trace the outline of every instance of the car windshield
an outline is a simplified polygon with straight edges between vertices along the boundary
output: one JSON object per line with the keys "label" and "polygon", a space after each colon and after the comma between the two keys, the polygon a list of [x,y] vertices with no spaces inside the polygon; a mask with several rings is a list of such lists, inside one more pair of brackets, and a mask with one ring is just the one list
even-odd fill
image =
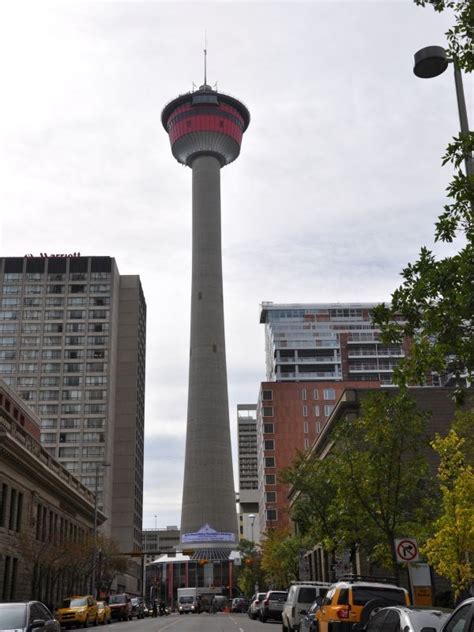
{"label": "car windshield", "polygon": [[87,604],[87,599],[85,598],[71,598],[67,599],[64,599],[61,607],[65,608],[86,606]]}
{"label": "car windshield", "polygon": [[126,603],[126,597],[122,595],[112,595],[109,600],[109,604],[117,604]]}
{"label": "car windshield", "polygon": [[26,627],[26,605],[22,604],[9,604],[0,606],[0,630],[8,630],[24,628]]}
{"label": "car windshield", "polygon": [[182,596],[179,598],[179,602],[182,603],[193,603],[194,599],[192,596]]}
{"label": "car windshield", "polygon": [[401,589],[384,587],[370,586],[354,586],[352,590],[353,600],[353,605],[364,606],[369,601],[373,599],[382,599],[387,602],[387,605],[406,605],[405,592]]}

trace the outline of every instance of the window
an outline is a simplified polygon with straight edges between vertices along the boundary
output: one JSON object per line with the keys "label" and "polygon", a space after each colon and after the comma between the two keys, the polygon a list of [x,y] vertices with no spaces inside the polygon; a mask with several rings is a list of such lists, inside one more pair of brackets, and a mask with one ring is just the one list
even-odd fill
{"label": "window", "polygon": [[37,365],[33,363],[20,363],[19,366],[19,372],[35,372],[37,368]]}
{"label": "window", "polygon": [[63,386],[80,386],[82,383],[82,376],[64,376],[63,381]]}
{"label": "window", "polygon": [[75,443],[79,442],[81,437],[79,432],[61,432],[59,435],[59,442],[62,443]]}
{"label": "window", "polygon": [[43,350],[42,353],[42,358],[45,359],[60,359],[61,357],[61,351],[60,349],[56,349],[54,350]]}
{"label": "window", "polygon": [[272,485],[276,484],[276,476],[273,474],[266,474],[265,477],[265,481],[266,485]]}
{"label": "window", "polygon": [[87,352],[87,358],[92,359],[105,359],[107,356],[107,351],[103,349],[89,349]]}
{"label": "window", "polygon": [[329,389],[324,389],[323,394],[324,399],[327,400],[335,400],[335,389],[331,388],[327,388]]}
{"label": "window", "polygon": [[89,457],[100,457],[104,456],[105,452],[105,450],[103,446],[88,446],[82,448],[82,456]]}
{"label": "window", "polygon": [[305,387],[301,392],[301,396],[302,400],[306,400],[307,398],[307,390]]}
{"label": "window", "polygon": [[56,297],[47,297],[46,300],[46,306],[51,307],[56,307],[63,306],[64,302],[64,300],[62,297],[58,297],[54,296]]}
{"label": "window", "polygon": [[95,386],[102,385],[106,385],[108,380],[107,376],[86,376],[86,385],[91,385]]}
{"label": "window", "polygon": [[40,391],[39,396],[39,400],[42,401],[57,401],[59,398],[59,390],[43,390],[45,391]]}
{"label": "window", "polygon": [[57,426],[57,421],[56,419],[48,418],[43,418],[41,421],[41,428],[43,429],[47,429],[56,428]]}
{"label": "window", "polygon": [[64,414],[80,414],[81,412],[82,404],[78,403],[74,403],[76,404],[62,404],[61,409],[61,413]]}
{"label": "window", "polygon": [[67,313],[67,318],[72,320],[73,319],[85,319],[86,317],[86,311],[84,310],[69,310]]}
{"label": "window", "polygon": [[45,432],[41,432],[41,442],[45,444],[52,443],[56,443],[56,433]]}
{"label": "window", "polygon": [[264,449],[267,450],[274,450],[274,441],[273,439],[271,440],[265,440],[264,443]]}
{"label": "window", "polygon": [[45,319],[50,320],[63,320],[64,316],[64,312],[61,310],[46,310],[45,313]]}
{"label": "window", "polygon": [[86,371],[87,373],[98,372],[105,372],[105,367],[104,363],[87,363],[86,366]]}
{"label": "window", "polygon": [[265,467],[275,467],[275,457],[265,457],[264,462],[265,460]]}
{"label": "window", "polygon": [[264,423],[264,430],[263,430],[265,434],[270,434],[274,433],[274,424],[272,423]]}
{"label": "window", "polygon": [[42,366],[42,372],[45,373],[53,373],[60,372],[60,366],[62,366],[58,363],[44,363]]}
{"label": "window", "polygon": [[61,333],[63,330],[63,324],[61,323],[50,323],[44,325],[44,332],[47,333]]}
{"label": "window", "polygon": [[266,401],[274,399],[273,398],[273,391],[271,390],[263,390],[262,395],[262,399]]}
{"label": "window", "polygon": [[316,422],[316,432],[318,435],[321,431],[321,422],[317,421],[319,422]]}
{"label": "window", "polygon": [[330,416],[334,408],[334,406],[332,405],[325,405],[324,408],[324,412],[325,416]]}
{"label": "window", "polygon": [[65,339],[65,345],[72,346],[80,346],[84,345],[84,337],[82,336],[66,336]]}
{"label": "window", "polygon": [[271,492],[266,492],[265,496],[266,500],[266,502],[271,503],[275,503],[276,501],[276,492],[274,491],[269,491]]}
{"label": "window", "polygon": [[69,293],[72,294],[78,294],[78,293],[82,294],[86,292],[86,286],[84,285],[70,285],[69,288]]}
{"label": "window", "polygon": [[48,285],[47,288],[47,293],[50,294],[63,294],[65,286],[63,285]]}
{"label": "window", "polygon": [[60,428],[63,429],[73,429],[80,428],[81,426],[81,422],[80,418],[68,418],[64,419],[60,419]]}
{"label": "window", "polygon": [[81,400],[82,398],[82,390],[63,390],[63,399],[66,400]]}
{"label": "window", "polygon": [[319,398],[319,393],[318,389],[313,389],[313,398],[314,400],[318,400]]}
{"label": "window", "polygon": [[18,317],[18,312],[16,311],[0,311],[0,319],[3,320],[16,320]]}
{"label": "window", "polygon": [[43,341],[43,345],[46,346],[61,346],[61,340],[62,342],[61,336],[44,336]]}
{"label": "window", "polygon": [[306,437],[304,440],[304,449],[308,449],[309,447],[309,441]]}
{"label": "window", "polygon": [[85,394],[87,400],[103,400],[107,398],[107,391],[105,390],[101,390],[95,389],[97,390],[86,390]]}
{"label": "window", "polygon": [[275,509],[267,509],[266,512],[266,517],[267,521],[276,521],[277,519],[277,510]]}
{"label": "window", "polygon": [[40,324],[32,323],[23,323],[22,326],[22,332],[25,333],[39,333],[41,330],[41,326]]}
{"label": "window", "polygon": [[81,363],[65,363],[64,366],[64,371],[67,373],[75,373],[82,372],[83,370],[84,365]]}
{"label": "window", "polygon": [[443,632],[463,632],[464,630],[465,624],[469,617],[471,604],[469,603],[459,609],[452,617],[446,625]]}
{"label": "window", "polygon": [[109,339],[105,336],[88,336],[88,345],[91,346],[103,346],[107,344],[108,340]]}
{"label": "window", "polygon": [[106,404],[100,404],[96,403],[98,404],[85,404],[84,409],[84,413],[86,414],[90,414],[105,413],[106,411]]}
{"label": "window", "polygon": [[308,429],[308,422],[306,421],[304,421],[303,425],[304,433],[307,434],[309,430]]}
{"label": "window", "polygon": [[307,417],[308,415],[308,407],[307,405],[303,405],[303,409],[302,412],[304,417]]}
{"label": "window", "polygon": [[66,331],[69,333],[73,333],[84,332],[85,328],[85,324],[83,323],[67,323],[66,326]]}
{"label": "window", "polygon": [[273,416],[273,407],[264,407],[263,410],[263,415],[264,417]]}
{"label": "window", "polygon": [[51,415],[58,414],[59,405],[55,404],[43,404],[38,406],[38,413],[40,416],[43,415]]}
{"label": "window", "polygon": [[314,415],[317,417],[321,416],[320,415],[320,409],[319,405],[315,405],[314,408]]}
{"label": "window", "polygon": [[99,418],[101,417],[97,418],[87,418],[85,421],[85,427],[88,428],[103,428],[105,425],[105,418]]}
{"label": "window", "polygon": [[79,455],[79,447],[62,447],[60,448],[59,449],[59,458],[69,457],[78,457]]}
{"label": "window", "polygon": [[64,358],[67,359],[79,359],[83,357],[84,353],[85,352],[81,349],[76,349],[72,350],[65,350],[64,353]]}

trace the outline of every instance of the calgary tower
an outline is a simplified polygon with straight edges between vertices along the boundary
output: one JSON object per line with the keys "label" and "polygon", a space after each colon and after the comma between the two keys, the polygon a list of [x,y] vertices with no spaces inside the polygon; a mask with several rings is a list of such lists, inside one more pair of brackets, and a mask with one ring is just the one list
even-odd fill
{"label": "calgary tower", "polygon": [[243,133],[249,125],[250,117],[248,109],[238,100],[211,88],[207,83],[205,69],[204,82],[199,89],[175,98],[162,111],[162,123],[170,139],[172,153],[176,160],[192,169],[192,266],[191,321],[189,377],[186,447],[181,526],[181,544],[183,548],[192,550],[194,559],[226,559],[238,540],[238,533],[230,435],[224,326],[221,231],[220,170],[239,156]]}

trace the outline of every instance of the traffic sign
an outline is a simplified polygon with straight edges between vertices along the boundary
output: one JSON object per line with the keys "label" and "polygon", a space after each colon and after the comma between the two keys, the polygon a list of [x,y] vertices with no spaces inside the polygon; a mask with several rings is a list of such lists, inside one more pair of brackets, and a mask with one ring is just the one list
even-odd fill
{"label": "traffic sign", "polygon": [[399,539],[394,539],[397,562],[400,563],[406,563],[417,562],[419,559],[419,552],[417,543],[416,539],[412,538],[403,538]]}

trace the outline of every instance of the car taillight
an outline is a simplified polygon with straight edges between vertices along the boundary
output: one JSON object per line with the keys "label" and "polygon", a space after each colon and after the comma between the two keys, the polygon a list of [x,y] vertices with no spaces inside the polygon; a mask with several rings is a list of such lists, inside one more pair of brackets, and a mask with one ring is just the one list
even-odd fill
{"label": "car taillight", "polygon": [[337,615],[339,619],[348,619],[350,610],[348,607],[344,607],[346,608],[339,608],[337,611]]}
{"label": "car taillight", "polygon": [[266,599],[263,601],[263,605],[267,606],[269,605],[269,601],[270,600]]}

